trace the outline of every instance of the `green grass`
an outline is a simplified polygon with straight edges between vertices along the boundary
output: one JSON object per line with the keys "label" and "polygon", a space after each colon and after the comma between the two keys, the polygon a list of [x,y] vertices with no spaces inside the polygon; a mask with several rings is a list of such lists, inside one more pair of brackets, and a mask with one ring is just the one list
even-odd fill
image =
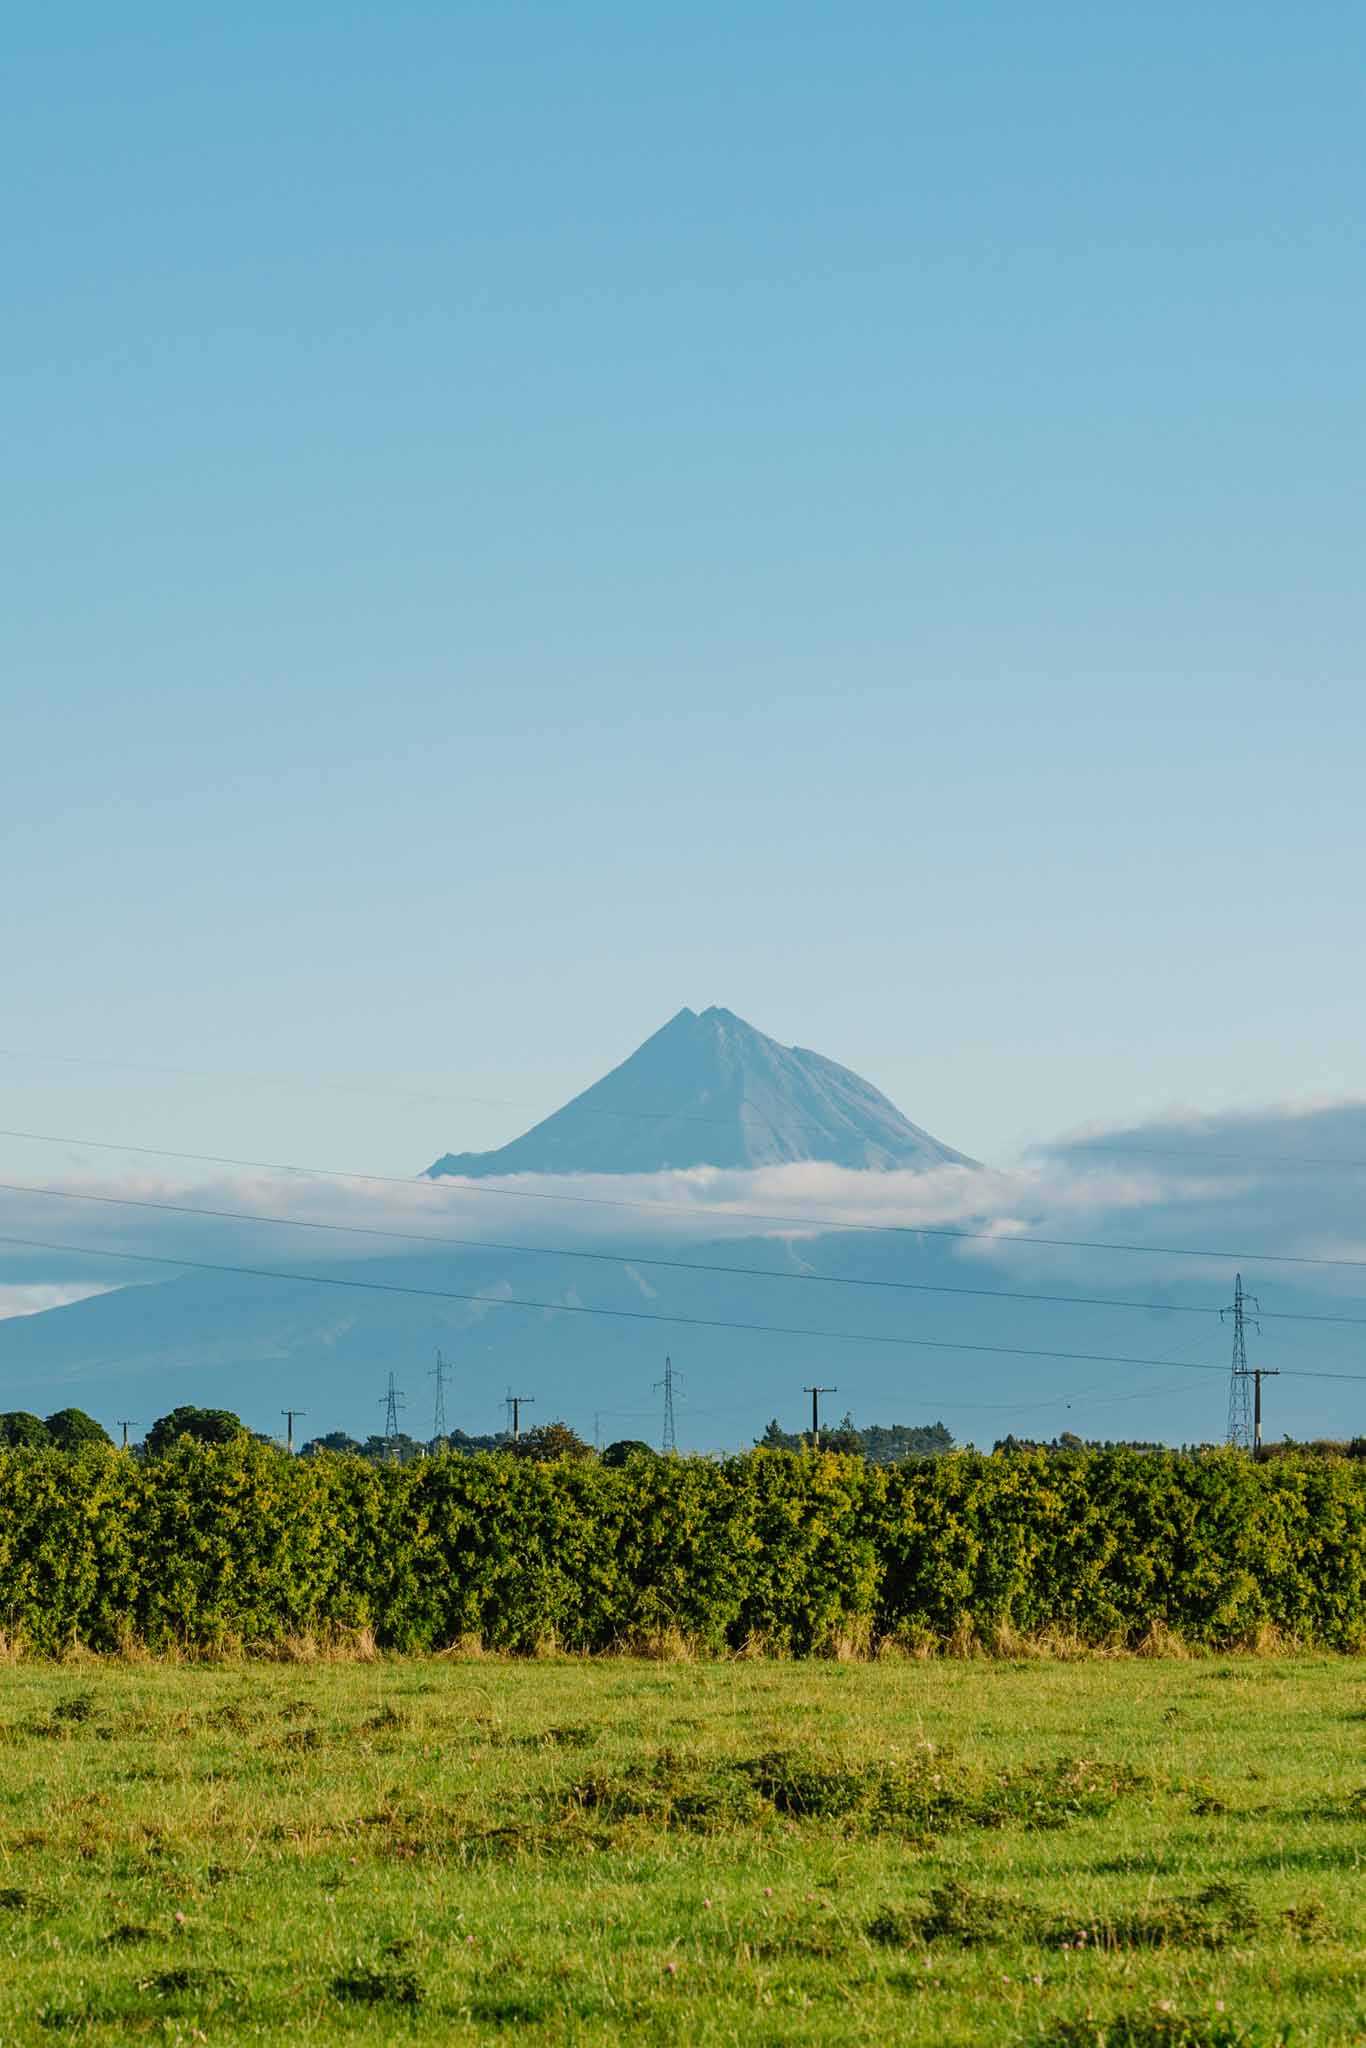
{"label": "green grass", "polygon": [[9,1665],[0,1676],[0,2043],[489,2040],[718,2043],[1045,2043],[1170,2048],[1366,2039],[1366,1683],[1350,1660],[672,1664],[431,1660],[344,1665]]}

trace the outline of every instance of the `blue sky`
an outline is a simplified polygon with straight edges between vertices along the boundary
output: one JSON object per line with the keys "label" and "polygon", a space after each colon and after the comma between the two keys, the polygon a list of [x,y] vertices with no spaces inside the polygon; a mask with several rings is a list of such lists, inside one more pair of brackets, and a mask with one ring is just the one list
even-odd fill
{"label": "blue sky", "polygon": [[404,1173],[446,1149],[498,1143],[626,1053],[679,1006],[718,1003],[862,1070],[944,1140],[991,1161],[1082,1122],[1362,1094],[1363,390],[1366,15],[1351,6],[949,7],[303,6],[30,10],[11,27],[0,154],[8,244],[0,629],[3,1030],[0,1119],[18,1127]]}

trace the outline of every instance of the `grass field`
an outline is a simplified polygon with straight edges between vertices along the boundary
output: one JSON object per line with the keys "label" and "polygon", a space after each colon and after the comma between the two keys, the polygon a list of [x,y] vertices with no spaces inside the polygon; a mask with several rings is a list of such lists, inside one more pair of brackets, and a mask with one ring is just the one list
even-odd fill
{"label": "grass field", "polygon": [[184,2042],[499,2039],[729,2043],[1327,2044],[1366,2040],[1366,1677],[1350,1660],[648,1664],[604,1659],[590,1662],[412,1661],[302,1665],[10,1665],[0,1676],[0,2044],[75,2040]]}

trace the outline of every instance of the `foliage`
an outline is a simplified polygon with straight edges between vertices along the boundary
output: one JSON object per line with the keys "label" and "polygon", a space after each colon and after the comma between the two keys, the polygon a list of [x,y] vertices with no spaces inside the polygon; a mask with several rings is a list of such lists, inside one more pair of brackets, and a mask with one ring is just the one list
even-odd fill
{"label": "foliage", "polygon": [[372,1462],[385,1464],[410,1462],[420,1457],[446,1451],[466,1454],[505,1448],[510,1440],[504,1435],[472,1436],[458,1429],[443,1437],[433,1437],[425,1445],[402,1431],[392,1439],[380,1434],[372,1434],[363,1442],[342,1431],[334,1431],[308,1441],[302,1446],[301,1455],[312,1458],[325,1453],[359,1455]]}
{"label": "foliage", "polygon": [[370,1435],[359,1449],[362,1456],[371,1462],[389,1465],[410,1463],[425,1456],[425,1446],[405,1432],[398,1432],[392,1437],[378,1433]]}
{"label": "foliage", "polygon": [[593,1457],[592,1448],[567,1424],[560,1419],[534,1427],[506,1447],[516,1457],[544,1463],[566,1459],[580,1462]]}
{"label": "foliage", "polygon": [[224,1444],[246,1434],[245,1426],[232,1411],[183,1405],[155,1421],[147,1433],[144,1443],[146,1453],[155,1457],[163,1454],[183,1438],[205,1445]]}
{"label": "foliage", "polygon": [[870,1425],[858,1431],[862,1455],[871,1463],[881,1464],[898,1462],[907,1456],[937,1456],[948,1452],[954,1448],[954,1439],[942,1421],[931,1425]]}
{"label": "foliage", "polygon": [[[961,1454],[885,1467],[830,1453],[757,1452],[724,1460],[635,1456],[609,1467],[580,1447],[575,1455],[444,1454],[390,1466],[343,1454],[294,1459],[241,1433],[215,1446],[178,1435],[154,1457],[134,1460],[101,1446],[74,1455],[46,1448],[0,1450],[0,1631],[34,1648],[258,1644],[365,1628],[385,1647],[425,1650],[476,1637],[492,1648],[524,1652],[554,1642],[586,1652],[666,1637],[717,1653],[755,1645],[794,1654],[887,1642],[915,1650],[1051,1634],[1090,1644],[1135,1647],[1165,1635],[1211,1647],[1272,1636],[1340,1651],[1366,1647],[1366,1462],[1285,1457],[1260,1465],[1232,1451]],[[548,1424],[536,1448],[558,1442]]]}
{"label": "foliage", "polygon": [[[938,1456],[952,1449],[955,1441],[942,1421],[931,1425],[871,1425],[860,1430],[848,1412],[835,1426],[821,1428],[821,1449],[860,1456],[873,1464],[894,1464],[908,1457]],[[799,1450],[810,1446],[810,1433],[784,1431],[776,1419],[771,1419],[759,1444],[766,1449]]]}
{"label": "foliage", "polygon": [[359,1440],[342,1431],[334,1431],[304,1442],[300,1451],[300,1456],[310,1458],[325,1454],[356,1454],[361,1452],[362,1446]]}
{"label": "foliage", "polygon": [[617,1440],[605,1447],[601,1454],[601,1461],[604,1466],[612,1468],[623,1466],[634,1456],[652,1457],[656,1454],[650,1445],[641,1440],[625,1439]]}
{"label": "foliage", "polygon": [[36,1415],[23,1411],[14,1411],[0,1414],[0,1446],[8,1448],[45,1446],[51,1442],[47,1425]]}
{"label": "foliage", "polygon": [[509,1441],[508,1433],[504,1432],[483,1435],[471,1434],[457,1428],[444,1438],[433,1438],[429,1444],[428,1449],[434,1453],[442,1449],[467,1454],[504,1449]]}
{"label": "foliage", "polygon": [[104,1428],[93,1418],[78,1408],[65,1408],[46,1418],[47,1439],[60,1450],[75,1451],[93,1445],[110,1445],[111,1440]]}
{"label": "foliage", "polygon": [[1158,1442],[1149,1440],[1088,1440],[1071,1431],[1063,1431],[1054,1439],[1046,1441],[1017,1437],[1012,1433],[995,1441],[993,1450],[1000,1452],[1035,1451],[1039,1450],[1064,1453],[1086,1450],[1126,1449],[1136,1451],[1165,1452],[1169,1447]]}

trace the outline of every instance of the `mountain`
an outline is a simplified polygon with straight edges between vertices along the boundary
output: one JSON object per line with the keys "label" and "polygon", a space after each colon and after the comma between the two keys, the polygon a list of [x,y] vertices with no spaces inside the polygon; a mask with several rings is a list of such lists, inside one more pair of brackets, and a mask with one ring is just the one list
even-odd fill
{"label": "mountain", "polygon": [[[341,1285],[316,1285],[297,1271],[274,1278],[198,1273],[0,1322],[2,1406],[45,1414],[75,1404],[115,1428],[117,1417],[135,1418],[137,1434],[181,1402],[233,1408],[258,1429],[278,1432],[285,1403],[306,1408],[309,1433],[341,1428],[362,1437],[380,1426],[387,1372],[408,1395],[402,1423],[416,1436],[432,1432],[432,1358],[439,1347],[455,1372],[447,1398],[450,1423],[477,1434],[500,1428],[506,1387],[536,1397],[531,1419],[564,1417],[587,1436],[658,1438],[661,1372],[666,1351],[681,1379],[677,1428],[685,1448],[709,1449],[751,1441],[775,1415],[787,1430],[805,1427],[812,1381],[830,1387],[828,1414],[852,1410],[859,1423],[944,1421],[961,1440],[1075,1429],[1087,1434],[1217,1440],[1223,1432],[1227,1392],[1226,1332],[1202,1339],[1212,1293],[1209,1277],[1140,1267],[1128,1290],[1156,1306],[1139,1314],[1112,1303],[1058,1306],[1056,1255],[1017,1248],[1008,1266],[964,1261],[962,1244],[927,1236],[851,1232],[793,1239],[659,1240],[603,1264],[552,1251],[461,1250],[312,1265]],[[1327,1383],[1285,1380],[1299,1396],[1295,1434],[1347,1435],[1355,1425]],[[1350,1374],[1357,1363],[1356,1328],[1315,1324],[1313,1367]],[[1291,1281],[1276,1284],[1279,1314],[1322,1314],[1324,1297]],[[1288,1367],[1301,1363],[1299,1336],[1282,1336],[1274,1355]],[[1151,1371],[1105,1361],[1110,1353],[1153,1359]]]}
{"label": "mountain", "polygon": [[[515,1224],[451,1188],[451,1248],[341,1260],[287,1232],[265,1250],[225,1242],[222,1222],[206,1220],[169,1252],[250,1266],[134,1285],[46,1312],[0,1321],[0,1377],[6,1404],[45,1413],[68,1404],[146,1424],[182,1401],[236,1408],[256,1427],[275,1428],[284,1399],[307,1409],[310,1429],[369,1433],[388,1370],[408,1389],[408,1426],[425,1435],[431,1355],[439,1346],[456,1367],[450,1418],[477,1433],[496,1427],[508,1383],[537,1398],[537,1414],[639,1435],[665,1350],[686,1377],[686,1441],[707,1445],[759,1434],[772,1414],[800,1423],[803,1382],[813,1371],[871,1418],[930,1421],[939,1413],[940,1360],[886,1347],[903,1323],[906,1275],[952,1270],[958,1248],[910,1237],[844,1234],[825,1240],[724,1236],[712,1245],[652,1227],[640,1243],[559,1232],[548,1212]],[[813,1160],[878,1172],[973,1164],[908,1121],[877,1088],[813,1051],[783,1046],[724,1009],[683,1010],[610,1074],[500,1151],[444,1156],[429,1175],[634,1174],[698,1166],[740,1168]],[[855,1283],[838,1289],[790,1284],[814,1268]],[[918,1329],[934,1325],[933,1297],[917,1308]],[[896,1289],[866,1286],[895,1274]]]}
{"label": "mountain", "polygon": [[906,1119],[890,1100],[857,1074],[814,1051],[782,1045],[726,1009],[713,1006],[699,1014],[686,1007],[602,1079],[511,1143],[491,1152],[446,1154],[426,1170],[430,1178],[533,1174],[637,1174],[705,1166],[740,1169],[816,1160],[863,1171],[975,1164]]}

